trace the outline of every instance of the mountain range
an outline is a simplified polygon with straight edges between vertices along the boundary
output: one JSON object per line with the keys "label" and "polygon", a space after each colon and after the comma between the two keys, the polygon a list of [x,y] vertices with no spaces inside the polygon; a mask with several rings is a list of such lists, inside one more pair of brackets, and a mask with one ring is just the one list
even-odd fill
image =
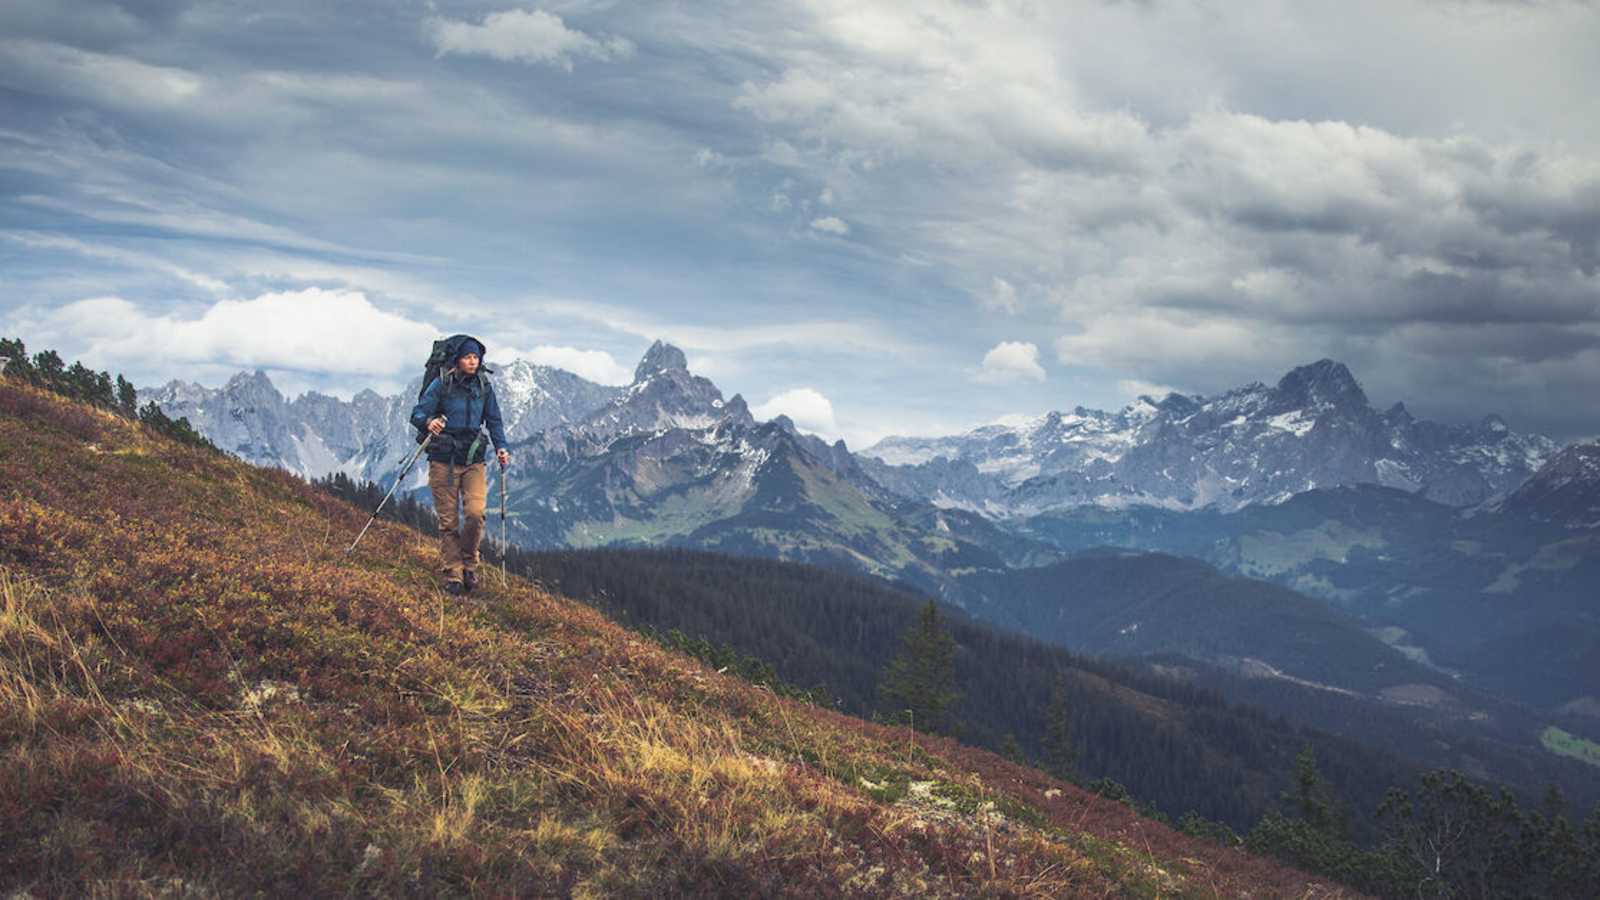
{"label": "mountain range", "polygon": [[[1345,366],[1327,359],[1292,370],[1273,386],[1253,384],[1213,397],[1142,398],[1116,414],[1079,408],[1018,426],[991,426],[944,438],[890,438],[861,453],[801,432],[785,416],[758,422],[743,399],[690,372],[681,350],[657,341],[642,358],[629,385],[615,389],[519,359],[495,374],[512,444],[507,531],[512,543],[529,548],[670,545],[809,562],[871,574],[930,592],[979,616],[1015,625],[1032,616],[973,599],[998,594],[992,581],[974,593],[974,578],[1013,580],[1101,545],[1194,557],[1231,576],[1270,581],[1317,599],[1368,630],[1362,655],[1387,642],[1395,656],[1544,707],[1600,702],[1581,689],[1588,642],[1600,633],[1600,614],[1590,601],[1600,568],[1598,450],[1591,444],[1561,449],[1543,435],[1516,433],[1493,415],[1472,426],[1417,421],[1399,404],[1380,414]],[[384,483],[414,444],[405,417],[418,386],[388,398],[366,390],[348,402],[312,393],[288,402],[257,372],[212,390],[175,382],[149,393],[170,416],[184,416],[225,451],[312,477],[336,472]],[[1211,651],[1208,660],[1262,658],[1287,677],[1320,680],[1322,675],[1260,645],[1272,631],[1244,622],[1241,641]],[[1535,640],[1552,630],[1557,652],[1531,668],[1481,654],[1495,642]],[[1106,641],[1096,652],[1199,652],[1159,628],[1171,641]]]}
{"label": "mountain range", "polygon": [[[1212,398],[1171,393],[1159,401],[1147,396],[1114,413],[1077,407],[1070,412],[1053,411],[1022,425],[991,425],[950,437],[889,437],[859,453],[804,437],[782,416],[773,423],[798,439],[829,470],[864,474],[879,490],[993,518],[1014,518],[1081,506],[1238,509],[1253,504],[1281,502],[1304,491],[1355,484],[1387,485],[1452,506],[1470,506],[1505,498],[1561,449],[1545,435],[1516,433],[1494,414],[1473,425],[1446,425],[1413,418],[1400,403],[1381,413],[1373,408],[1347,366],[1326,359],[1288,372],[1274,387],[1256,382]],[[346,401],[313,392],[286,400],[261,371],[238,374],[220,389],[177,381],[139,392],[173,417],[184,416],[217,444],[251,462],[285,468],[312,479],[337,472],[377,482],[411,445],[406,415],[419,383],[392,397],[365,390]],[[617,439],[673,430],[704,436],[722,426],[745,432],[757,426],[742,396],[725,401],[713,382],[689,372],[681,350],[657,341],[639,362],[632,384],[619,388],[595,384],[565,371],[516,359],[494,375],[512,443],[530,442],[543,469],[560,460],[602,456]]]}
{"label": "mountain range", "polygon": [[1236,509],[1254,504],[1279,502],[1313,489],[1368,483],[1393,487],[1453,506],[1475,505],[1513,491],[1557,451],[1557,445],[1546,436],[1514,432],[1493,414],[1474,425],[1446,425],[1415,419],[1400,402],[1380,414],[1345,365],[1326,359],[1289,371],[1274,387],[1257,382],[1211,398],[1173,393],[1158,401],[1146,395],[1116,414],[1078,407],[1068,413],[1052,412],[1019,426],[991,425],[961,435],[936,438],[888,438],[863,451],[874,477],[902,492],[1000,517],[1018,517],[1078,506]]}
{"label": "mountain range", "polygon": [[[219,389],[176,380],[159,387],[138,389],[140,400],[156,402],[169,417],[185,417],[216,445],[249,462],[289,470],[311,480],[340,472],[358,480],[381,481],[392,476],[392,467],[415,447],[408,415],[421,389],[420,378],[414,380],[399,394],[384,396],[366,388],[347,401],[312,391],[291,400],[278,391],[264,371],[238,373]],[[560,369],[517,360],[496,370],[494,378],[509,440],[519,442],[545,430],[578,419],[609,401],[619,389],[596,384]]]}

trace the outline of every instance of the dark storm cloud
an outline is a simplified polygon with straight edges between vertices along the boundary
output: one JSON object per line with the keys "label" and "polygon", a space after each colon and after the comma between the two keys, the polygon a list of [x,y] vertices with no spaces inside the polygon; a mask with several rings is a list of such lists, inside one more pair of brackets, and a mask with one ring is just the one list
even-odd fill
{"label": "dark storm cloud", "polygon": [[[1059,405],[1116,403],[1117,383],[1140,380],[1211,392],[1329,354],[1346,360],[1375,392],[1452,414],[1487,401],[1518,408],[1522,426],[1569,432],[1584,416],[1598,420],[1600,225],[1600,24],[1581,5],[1299,5],[904,3],[821,0],[780,4],[463,3],[17,0],[0,8],[0,228],[9,296],[0,321],[51,327],[50,309],[114,294],[128,323],[198,321],[223,301],[318,288],[363,292],[369,304],[329,293],[355,316],[395,313],[414,323],[497,321],[525,345],[566,342],[627,357],[656,329],[676,331],[706,361],[768,396],[828,395],[841,423],[892,418],[920,429],[959,405],[968,420]],[[835,378],[807,362],[842,323],[854,337]],[[1047,351],[998,392],[981,361],[1012,359],[1025,346]],[[851,397],[861,383],[895,399]]]}

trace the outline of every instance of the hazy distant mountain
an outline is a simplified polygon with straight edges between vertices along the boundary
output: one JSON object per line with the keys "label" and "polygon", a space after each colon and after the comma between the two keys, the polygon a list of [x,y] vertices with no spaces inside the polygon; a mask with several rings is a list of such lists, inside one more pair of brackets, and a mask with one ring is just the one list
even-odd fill
{"label": "hazy distant mountain", "polygon": [[1307,491],[1281,504],[1259,504],[1232,511],[1078,507],[1007,522],[1019,532],[1069,553],[1107,546],[1172,553],[1202,559],[1225,572],[1279,583],[1352,615],[1377,636],[1417,662],[1462,676],[1466,682],[1548,709],[1571,705],[1600,714],[1600,656],[1588,651],[1600,644],[1600,528],[1584,524],[1592,481],[1556,473],[1572,472],[1575,454],[1563,453],[1504,503],[1466,509],[1447,506],[1398,489],[1364,485]]}
{"label": "hazy distant mountain", "polygon": [[1413,419],[1401,403],[1379,414],[1344,364],[1324,360],[1289,371],[1275,386],[1254,383],[1212,398],[1171,394],[1158,402],[1146,396],[1116,414],[1077,407],[1069,413],[1054,412],[1019,426],[990,425],[962,435],[937,438],[888,438],[860,453],[873,477],[896,492],[999,517],[1015,517],[1084,505],[1235,509],[1255,503],[1276,503],[1313,489],[1367,483],[1394,487],[1454,506],[1470,506],[1514,490],[1558,449],[1543,435],[1514,433],[1495,415],[1473,426],[1451,426]]}
{"label": "hazy distant mountain", "polygon": [[[257,464],[283,468],[313,479],[340,471],[359,479],[382,481],[415,445],[408,418],[420,388],[420,379],[414,380],[402,393],[385,397],[366,389],[347,401],[313,392],[288,400],[278,391],[264,372],[236,374],[224,387],[214,389],[175,380],[159,388],[140,389],[140,400],[154,400],[170,417],[183,416],[221,448]],[[608,402],[619,389],[596,384],[563,370],[518,360],[495,368],[494,381],[509,439],[515,442],[555,426],[574,421]]]}

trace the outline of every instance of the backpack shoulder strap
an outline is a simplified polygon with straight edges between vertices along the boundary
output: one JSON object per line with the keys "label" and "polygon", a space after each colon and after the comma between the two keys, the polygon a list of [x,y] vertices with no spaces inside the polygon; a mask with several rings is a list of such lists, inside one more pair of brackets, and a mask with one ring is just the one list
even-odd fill
{"label": "backpack shoulder strap", "polygon": [[440,383],[439,389],[435,396],[433,413],[435,418],[442,414],[445,401],[454,386],[454,380],[451,376],[451,369],[441,368],[437,379]]}

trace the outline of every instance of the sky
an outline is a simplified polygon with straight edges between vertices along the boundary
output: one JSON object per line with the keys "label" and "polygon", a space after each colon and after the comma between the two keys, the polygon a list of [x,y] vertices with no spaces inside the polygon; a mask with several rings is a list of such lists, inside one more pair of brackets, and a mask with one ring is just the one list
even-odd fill
{"label": "sky", "polygon": [[485,340],[489,363],[521,357],[620,384],[653,340],[671,341],[727,394],[857,449],[889,434],[940,434],[1076,406],[1117,409],[1140,394],[1217,393],[1326,357],[1347,363],[1376,405],[1402,400],[1415,415],[1455,423],[1498,413],[1514,427],[1568,440],[1600,433],[1600,4],[1579,0],[1001,2],[909,0],[452,2],[421,0],[0,0],[0,332],[151,386],[175,377],[217,386],[239,370],[263,369],[286,394],[399,390],[438,336],[464,330]]}

